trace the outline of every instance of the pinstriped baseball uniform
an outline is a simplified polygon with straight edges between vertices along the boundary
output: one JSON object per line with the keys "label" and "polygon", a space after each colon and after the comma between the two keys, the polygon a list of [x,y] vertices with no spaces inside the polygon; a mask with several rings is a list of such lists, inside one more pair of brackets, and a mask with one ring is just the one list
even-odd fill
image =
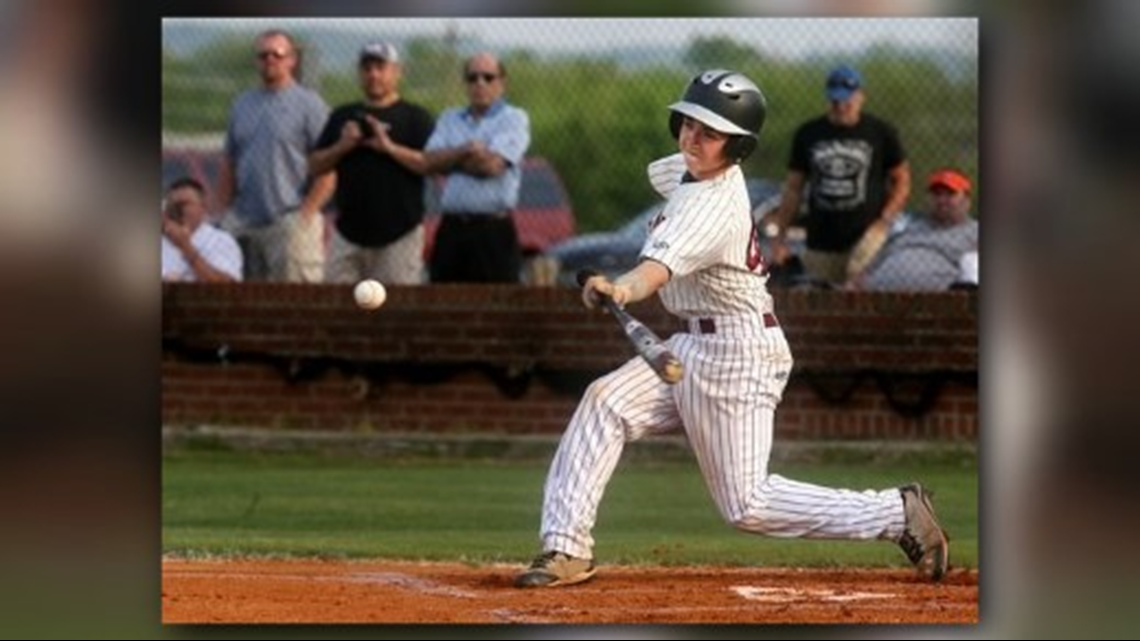
{"label": "pinstriped baseball uniform", "polygon": [[710,492],[724,520],[742,530],[774,536],[840,539],[899,539],[905,524],[903,502],[898,489],[859,492],[830,488],[794,481],[768,472],[775,412],[794,362],[782,330],[777,326],[755,237],[743,175],[737,164],[716,178],[694,182],[684,182],[685,162],[679,153],[649,164],[650,183],[668,200],[643,247],[642,256],[669,267],[672,279],[658,292],[666,309],[688,321],[690,332],[672,335],[666,343],[684,365],[684,379],[672,386],[661,381],[644,361],[636,357],[588,387],[561,441],[546,481],[541,534],[544,548],[587,559],[594,557],[592,531],[601,497],[625,445],[646,435],[684,429]]}

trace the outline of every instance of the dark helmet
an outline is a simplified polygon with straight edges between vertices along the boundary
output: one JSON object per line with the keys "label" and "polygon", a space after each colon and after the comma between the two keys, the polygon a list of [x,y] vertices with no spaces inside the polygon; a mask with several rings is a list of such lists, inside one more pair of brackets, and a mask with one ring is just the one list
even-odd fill
{"label": "dark helmet", "polygon": [[737,161],[743,160],[755,150],[766,115],[766,100],[757,85],[741,73],[725,70],[709,70],[701,73],[693,78],[680,101],[669,106],[671,112],[669,124],[673,137],[678,139],[684,115],[692,118],[715,130],[732,135],[725,151]]}

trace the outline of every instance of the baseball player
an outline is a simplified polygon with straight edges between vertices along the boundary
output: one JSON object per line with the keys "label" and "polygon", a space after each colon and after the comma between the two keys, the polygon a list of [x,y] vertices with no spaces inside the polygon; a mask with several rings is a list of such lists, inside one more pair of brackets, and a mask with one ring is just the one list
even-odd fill
{"label": "baseball player", "polygon": [[710,69],[693,78],[680,101],[670,105],[669,126],[681,153],[653,162],[647,167],[651,184],[668,200],[644,244],[639,265],[611,281],[598,275],[585,282],[581,296],[588,309],[598,305],[597,294],[610,295],[618,305],[641,301],[658,292],[666,309],[685,320],[689,331],[670,336],[668,346],[684,365],[684,377],[674,386],[660,380],[642,358],[634,358],[588,387],[561,440],[545,484],[541,534],[543,551],[515,581],[517,587],[554,587],[584,582],[595,575],[592,532],[599,503],[625,444],[646,436],[684,428],[707,486],[724,520],[741,530],[770,536],[860,540],[882,539],[898,543],[923,576],[938,581],[948,564],[948,543],[924,488],[916,483],[897,488],[862,492],[811,485],[768,473],[775,410],[792,369],[793,358],[773,310],[740,162],[755,150],[766,113],[766,100],[756,84],[740,73]]}

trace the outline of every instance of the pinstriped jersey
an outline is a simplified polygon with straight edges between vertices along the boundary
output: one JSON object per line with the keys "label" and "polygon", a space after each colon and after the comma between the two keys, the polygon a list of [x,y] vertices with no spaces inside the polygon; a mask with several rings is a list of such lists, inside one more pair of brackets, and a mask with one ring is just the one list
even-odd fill
{"label": "pinstriped jersey", "polygon": [[751,209],[743,174],[738,165],[734,165],[717,177],[706,180],[690,182],[681,181],[686,169],[682,154],[676,154],[651,163],[648,168],[650,182],[657,191],[668,198],[665,207],[651,223],[651,229],[640,257],[654,260],[666,266],[671,272],[671,279],[659,292],[663,305],[672,313],[685,319],[706,316],[753,316],[772,311],[772,300],[766,288],[766,276],[751,218]]}

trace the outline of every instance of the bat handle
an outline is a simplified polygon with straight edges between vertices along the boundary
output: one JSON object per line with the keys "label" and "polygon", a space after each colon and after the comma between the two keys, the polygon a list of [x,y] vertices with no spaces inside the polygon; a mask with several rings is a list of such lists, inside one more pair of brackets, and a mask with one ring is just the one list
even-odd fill
{"label": "bat handle", "polygon": [[[592,277],[602,275],[598,271],[591,268],[583,268],[576,273],[576,280],[580,287],[584,287],[587,281]],[[594,294],[602,306],[613,313],[617,306],[614,302],[611,297],[594,290]]]}

